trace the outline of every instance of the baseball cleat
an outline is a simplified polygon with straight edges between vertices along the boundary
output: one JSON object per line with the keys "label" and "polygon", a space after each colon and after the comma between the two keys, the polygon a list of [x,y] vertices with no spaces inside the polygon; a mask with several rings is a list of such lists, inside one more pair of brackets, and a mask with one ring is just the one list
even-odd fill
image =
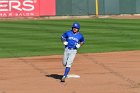
{"label": "baseball cleat", "polygon": [[66,77],[64,75],[61,80],[61,82],[65,82]]}

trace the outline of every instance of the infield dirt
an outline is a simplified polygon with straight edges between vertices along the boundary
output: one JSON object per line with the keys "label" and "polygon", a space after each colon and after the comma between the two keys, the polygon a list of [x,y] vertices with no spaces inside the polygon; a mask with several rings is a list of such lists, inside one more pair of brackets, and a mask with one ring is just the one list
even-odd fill
{"label": "infield dirt", "polygon": [[61,55],[48,56],[36,57],[14,58],[7,58],[0,59],[0,93],[140,93],[140,51],[128,51],[124,52],[115,52],[103,53],[83,54],[79,54],[77,55],[71,70],[70,74],[77,74],[81,76],[80,78],[67,78],[65,83],[61,83],[60,80],[63,74],[64,70],[64,68],[61,63],[62,61],[63,56]]}

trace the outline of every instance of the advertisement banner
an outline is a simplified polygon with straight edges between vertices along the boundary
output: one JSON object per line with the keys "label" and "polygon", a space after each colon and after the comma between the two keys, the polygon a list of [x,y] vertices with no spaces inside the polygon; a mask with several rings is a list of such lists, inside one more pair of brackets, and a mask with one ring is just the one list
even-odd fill
{"label": "advertisement banner", "polygon": [[[55,7],[55,0],[3,0],[1,1],[0,2],[0,17],[23,17],[38,16],[42,16],[42,13],[44,16],[48,16],[55,15],[56,10]],[[44,1],[46,2],[43,2]],[[50,6],[51,5],[53,6]]]}
{"label": "advertisement banner", "polygon": [[40,15],[43,16],[47,16],[45,15],[49,16],[52,15],[50,16],[55,16],[56,14],[56,0],[40,0],[40,6],[41,4],[40,9]]}

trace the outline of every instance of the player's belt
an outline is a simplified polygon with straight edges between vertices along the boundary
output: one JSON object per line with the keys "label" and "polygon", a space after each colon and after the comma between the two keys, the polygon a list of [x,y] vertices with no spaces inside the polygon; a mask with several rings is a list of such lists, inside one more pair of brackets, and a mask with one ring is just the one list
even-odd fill
{"label": "player's belt", "polygon": [[69,50],[76,50],[76,48],[70,48],[68,47]]}

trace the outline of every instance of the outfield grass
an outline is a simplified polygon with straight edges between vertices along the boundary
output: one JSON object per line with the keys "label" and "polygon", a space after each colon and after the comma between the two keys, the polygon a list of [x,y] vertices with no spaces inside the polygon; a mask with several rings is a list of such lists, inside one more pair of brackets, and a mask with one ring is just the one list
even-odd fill
{"label": "outfield grass", "polygon": [[71,25],[74,21],[78,21],[81,25],[81,31],[85,37],[86,42],[84,46],[79,49],[79,53],[87,53],[104,52],[119,51],[136,50],[140,50],[140,20],[138,19],[133,20],[131,19],[127,20],[127,19],[79,19],[74,20],[75,19],[71,20],[27,20],[7,21],[0,21],[0,57],[11,57],[32,56],[37,56],[48,55],[59,54],[63,54],[63,49],[64,47],[60,39],[61,35],[67,30],[71,29]]}

